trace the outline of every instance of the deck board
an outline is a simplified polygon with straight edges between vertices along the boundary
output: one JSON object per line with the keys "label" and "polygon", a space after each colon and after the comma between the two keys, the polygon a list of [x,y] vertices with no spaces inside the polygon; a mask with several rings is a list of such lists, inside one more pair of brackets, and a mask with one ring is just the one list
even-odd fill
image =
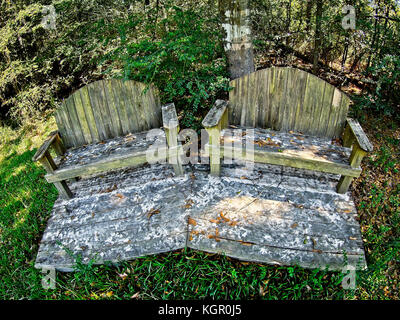
{"label": "deck board", "polygon": [[86,177],[69,185],[76,196],[70,200],[57,199],[42,239],[35,264],[36,268],[53,267],[62,271],[73,271],[74,259],[65,248],[82,258],[82,262],[87,263],[91,260],[100,264],[106,261],[116,262],[134,259],[138,257],[176,250],[186,247],[216,253],[222,253],[241,260],[282,265],[299,265],[306,268],[325,267],[335,270],[343,268],[346,251],[347,263],[362,268],[366,266],[362,239],[355,206],[350,193],[342,195],[334,192],[339,176],[271,165],[256,164],[253,171],[235,164],[222,166],[221,177],[209,177],[207,165],[185,166],[186,174],[176,178],[171,167],[159,164],[115,171],[106,174]]}

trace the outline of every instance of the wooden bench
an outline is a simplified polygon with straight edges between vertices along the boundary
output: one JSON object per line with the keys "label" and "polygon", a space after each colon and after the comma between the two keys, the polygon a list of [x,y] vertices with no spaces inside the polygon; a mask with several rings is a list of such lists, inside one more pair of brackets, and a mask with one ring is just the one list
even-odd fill
{"label": "wooden bench", "polygon": [[[178,160],[179,156],[179,149],[177,139],[179,125],[174,104],[169,104],[161,107],[159,97],[155,88],[133,81],[125,81],[113,79],[94,82],[78,90],[62,103],[55,113],[58,131],[52,132],[49,137],[37,151],[32,161],[39,161],[47,171],[46,180],[54,184],[63,198],[70,199],[73,195],[67,184],[67,180],[117,169],[144,164],[148,162],[148,150],[153,146],[158,143],[153,160],[161,160],[167,156],[172,164],[177,175],[183,174],[182,167]],[[163,123],[164,129],[156,132],[149,137],[148,132],[152,129],[160,128]],[[51,153],[52,149],[58,157],[54,159]]]}
{"label": "wooden bench", "polygon": [[[209,141],[206,147],[206,153],[210,158],[210,169],[212,175],[219,175],[221,158],[225,156],[235,159],[286,166],[341,175],[337,189],[338,193],[346,193],[354,177],[358,177],[361,172],[360,164],[364,156],[374,149],[358,122],[347,117],[350,100],[347,96],[335,87],[313,75],[298,69],[283,67],[275,67],[261,70],[231,81],[230,86],[234,88],[229,95],[229,102],[218,100],[215,105],[209,112],[202,123],[209,135]],[[256,128],[250,136],[240,130]],[[340,138],[344,139],[341,146],[334,143]],[[246,150],[252,142],[252,148]]]}

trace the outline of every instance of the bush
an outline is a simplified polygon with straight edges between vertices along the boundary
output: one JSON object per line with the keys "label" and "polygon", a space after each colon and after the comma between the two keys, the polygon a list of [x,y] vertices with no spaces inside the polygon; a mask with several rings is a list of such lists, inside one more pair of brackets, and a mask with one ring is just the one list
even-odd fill
{"label": "bush", "polygon": [[364,103],[370,108],[385,115],[397,115],[400,110],[400,56],[396,55],[387,55],[380,61],[375,63],[369,70],[369,71],[376,82],[376,86],[372,92],[367,97]]}
{"label": "bush", "polygon": [[227,76],[227,68],[223,50],[221,32],[216,21],[212,19],[206,19],[191,10],[183,10],[176,7],[172,7],[171,13],[154,25],[150,23],[147,25],[148,31],[138,40],[128,40],[128,35],[139,21],[135,23],[131,18],[129,23],[121,24],[115,26],[119,31],[120,46],[106,57],[105,61],[112,61],[114,66],[123,66],[119,77],[143,82],[148,84],[153,83],[159,88],[163,103],[174,102],[178,110],[182,112],[183,116],[181,120],[182,125],[188,127],[199,128],[199,121],[204,113],[216,99],[229,89],[229,80]]}

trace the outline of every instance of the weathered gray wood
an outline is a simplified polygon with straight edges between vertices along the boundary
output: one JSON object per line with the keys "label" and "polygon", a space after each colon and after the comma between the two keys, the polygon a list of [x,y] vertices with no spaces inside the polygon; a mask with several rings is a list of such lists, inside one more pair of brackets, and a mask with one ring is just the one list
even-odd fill
{"label": "weathered gray wood", "polygon": [[179,125],[178,119],[174,103],[170,103],[163,106],[162,107],[162,113],[163,127],[167,129],[173,129],[178,127]]}
{"label": "weathered gray wood", "polygon": [[[48,151],[46,151],[44,155],[44,156],[39,159],[40,162],[47,172],[49,174],[53,174],[57,167]],[[69,188],[66,182],[67,181],[61,180],[63,181],[58,181],[54,182],[55,187],[56,187],[59,192],[60,196],[65,199],[69,199],[73,197],[73,194]]]}
{"label": "weathered gray wood", "polygon": [[[246,171],[223,167],[220,179],[210,179],[206,171],[198,169],[185,176],[172,179],[173,171],[162,165],[118,171],[81,180],[71,185],[76,194],[75,198],[68,201],[57,200],[42,239],[35,265],[38,268],[46,266],[72,270],[75,261],[65,252],[64,247],[81,256],[83,264],[93,260],[98,264],[108,261],[117,262],[134,259],[142,256],[175,250],[186,247],[211,252],[224,253],[229,256],[247,261],[284,265],[298,264],[303,267],[312,268],[318,267],[339,270],[344,266],[346,253],[347,263],[361,269],[366,267],[361,236],[355,206],[350,196],[337,194],[334,187],[336,179],[329,178],[328,184],[323,183],[319,174],[296,171],[296,175],[287,175],[278,168],[259,164],[256,171]],[[148,214],[152,209],[157,212],[149,218]],[[110,191],[104,191],[114,184],[118,185]],[[313,192],[308,186],[317,184]],[[271,180],[275,181],[275,185],[266,185]],[[271,172],[275,172],[278,178],[273,178]],[[254,180],[254,174],[259,176]],[[188,216],[192,219],[189,224]]]}
{"label": "weathered gray wood", "polygon": [[[285,131],[296,131],[312,135],[330,138],[337,137],[341,135],[347,115],[348,107],[350,100],[345,94],[336,89],[328,83],[312,75],[298,69],[283,67],[275,67],[255,72],[234,80],[230,84],[234,89],[230,92],[229,101],[230,124],[254,127],[256,123],[259,127]],[[260,108],[265,108],[264,113],[260,112]]]}
{"label": "weathered gray wood", "polygon": [[39,160],[43,157],[45,156],[46,152],[48,152],[50,148],[57,139],[58,137],[59,139],[59,135],[58,131],[54,131],[50,133],[48,138],[39,148],[31,160],[35,162]]}
{"label": "weathered gray wood", "polygon": [[[85,175],[89,175],[123,168],[127,167],[138,166],[147,163],[147,149],[140,152],[139,151],[131,154],[117,155],[83,165],[78,165],[56,170],[52,173],[45,176],[46,180],[49,182],[55,182],[69,179]],[[167,147],[158,149],[160,159],[165,159],[165,155],[167,154],[168,149]]]}
{"label": "weathered gray wood", "polygon": [[347,118],[347,124],[353,136],[359,147],[363,150],[367,152],[372,152],[373,150],[373,145],[371,144],[359,123],[355,120],[350,118]]}
{"label": "weathered gray wood", "polygon": [[152,129],[161,126],[161,118],[160,101],[157,90],[152,86],[147,86],[139,82],[131,81],[125,81],[114,79],[102,80],[90,84],[74,92],[61,106],[56,112],[56,120],[61,132],[61,137],[66,147],[76,147],[117,137],[129,133],[133,133]]}
{"label": "weathered gray wood", "polygon": [[[360,144],[355,144],[353,147],[352,152],[350,158],[350,163],[351,167],[355,168],[360,166],[362,160],[367,153],[367,152],[362,149],[359,145]],[[338,184],[337,189],[338,193],[346,193],[348,190],[353,178],[351,175],[343,174],[342,175]]]}
{"label": "weathered gray wood", "polygon": [[208,113],[202,122],[202,125],[206,128],[211,128],[216,126],[221,122],[226,110],[227,110],[228,106],[228,102],[223,100],[217,100],[214,105],[213,107]]}
{"label": "weathered gray wood", "polygon": [[329,173],[347,175],[347,176],[356,177],[360,176],[361,172],[361,168],[353,168],[352,166],[328,161],[324,161],[309,159],[291,154],[287,154],[276,152],[256,150],[253,152],[245,152],[245,150],[241,148],[228,147],[222,146],[221,149],[221,157],[226,153],[234,156],[235,159],[250,161],[254,159],[255,162],[262,163],[286,166],[297,168],[312,170]]}

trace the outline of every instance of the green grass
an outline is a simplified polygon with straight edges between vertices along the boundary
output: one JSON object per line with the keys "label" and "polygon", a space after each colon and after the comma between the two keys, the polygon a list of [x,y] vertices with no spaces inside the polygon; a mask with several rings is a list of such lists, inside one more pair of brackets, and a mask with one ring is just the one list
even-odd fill
{"label": "green grass", "polygon": [[39,243],[52,207],[57,197],[57,190],[44,179],[44,169],[30,161],[43,136],[54,127],[54,122],[48,122],[16,131],[6,127],[0,127],[1,146],[0,153],[0,299],[199,299],[204,298],[227,299],[399,299],[399,291],[400,212],[399,161],[398,147],[399,139],[395,137],[397,127],[386,129],[371,126],[368,133],[377,147],[372,155],[365,161],[363,175],[353,184],[369,267],[367,271],[357,273],[357,290],[345,291],[341,288],[342,273],[319,270],[306,270],[299,267],[280,267],[242,262],[227,257],[190,250],[185,250],[141,258],[115,266],[109,265],[82,265],[77,258],[76,273],[57,273],[57,289],[45,291],[41,285],[42,273],[33,267]]}

